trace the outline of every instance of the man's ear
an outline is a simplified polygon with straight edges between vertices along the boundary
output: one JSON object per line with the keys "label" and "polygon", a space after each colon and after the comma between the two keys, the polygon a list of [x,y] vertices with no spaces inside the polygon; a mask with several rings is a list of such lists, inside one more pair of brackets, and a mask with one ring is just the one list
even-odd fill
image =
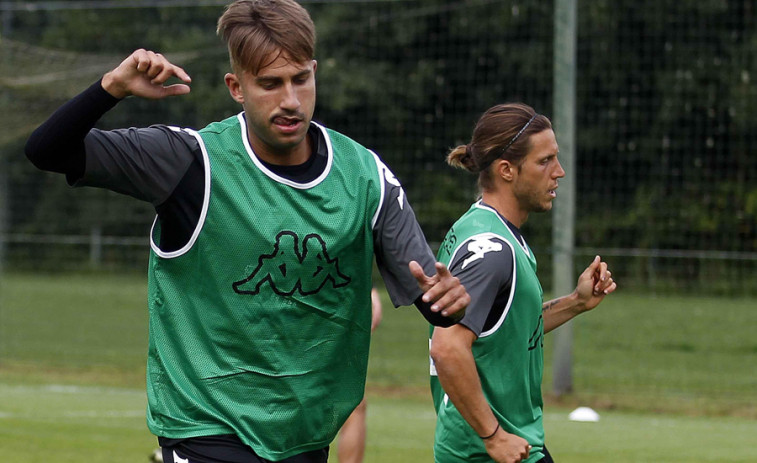
{"label": "man's ear", "polygon": [[503,159],[499,159],[494,162],[495,175],[501,178],[507,182],[511,182],[514,178],[517,170],[516,166],[508,160]]}
{"label": "man's ear", "polygon": [[241,90],[241,84],[239,79],[236,74],[232,73],[227,73],[224,78],[226,84],[231,96],[233,100],[241,104],[245,103],[243,94]]}

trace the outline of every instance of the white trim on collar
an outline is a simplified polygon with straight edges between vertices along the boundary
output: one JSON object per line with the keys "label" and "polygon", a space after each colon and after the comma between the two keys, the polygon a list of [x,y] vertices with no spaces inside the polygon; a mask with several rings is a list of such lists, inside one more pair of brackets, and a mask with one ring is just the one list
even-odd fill
{"label": "white trim on collar", "polygon": [[482,209],[487,210],[491,212],[496,215],[499,220],[503,223],[512,237],[518,242],[521,248],[528,257],[531,258],[533,257],[523,237],[516,236],[511,229],[507,221],[506,222],[498,211],[492,207],[488,205],[483,203],[483,200],[480,200],[475,203],[475,207]]}
{"label": "white trim on collar", "polygon": [[327,162],[323,171],[318,177],[311,181],[306,183],[301,183],[288,179],[277,174],[265,166],[254,152],[249,142],[246,121],[243,111],[237,115],[241,128],[241,136],[243,144],[250,158],[260,171],[273,180],[279,183],[298,189],[309,189],[321,183],[329,175],[333,160],[333,150],[330,139],[324,127],[313,121],[310,122],[321,131],[327,144]]}

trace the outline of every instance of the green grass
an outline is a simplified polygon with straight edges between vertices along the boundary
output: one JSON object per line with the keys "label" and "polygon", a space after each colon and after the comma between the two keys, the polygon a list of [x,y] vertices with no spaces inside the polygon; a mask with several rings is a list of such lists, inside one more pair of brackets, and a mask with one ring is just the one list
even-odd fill
{"label": "green grass", "polygon": [[[144,426],[144,395],[142,390],[107,387],[39,385],[0,385],[0,448],[3,461],[18,463],[53,461],[57,463],[147,463],[149,454],[158,446]],[[732,417],[693,417],[602,411],[599,423],[578,423],[567,420],[569,409],[551,408],[545,415],[548,446],[561,463],[616,463],[757,462],[757,449],[748,437],[757,434],[757,421]],[[370,393],[368,397],[368,438],[365,463],[415,463],[432,461],[433,412],[428,398],[413,396],[386,396]],[[336,462],[336,450],[332,449],[331,463]]]}
{"label": "green grass", "polygon": [[124,389],[108,387],[45,385],[0,384],[0,452],[3,461],[21,463],[52,461],[59,463],[103,462],[112,463],[122,463],[147,462],[149,453],[157,446],[156,438],[149,433],[145,424],[145,398],[142,389]]}
{"label": "green grass", "polygon": [[604,405],[645,410],[714,414],[738,414],[757,418],[757,341],[752,333],[757,321],[757,300],[744,298],[716,298],[673,296],[650,296],[620,293],[610,298],[594,312],[575,319],[575,387],[583,398],[591,398]]}
{"label": "green grass", "polygon": [[[550,335],[546,339],[546,426],[548,446],[561,462],[757,462],[757,450],[749,437],[757,434],[757,343],[752,332],[757,323],[756,300],[626,294],[620,290],[595,311],[574,320],[574,377],[576,393],[559,399],[549,397],[551,353]],[[143,276],[111,275],[54,276],[10,274],[0,281],[0,458],[17,463],[42,461],[71,462],[145,462],[157,443],[145,428],[144,367],[147,336],[146,283]],[[369,432],[366,462],[430,462],[434,418],[426,388],[428,369],[427,326],[413,308],[393,309],[385,300],[383,321],[374,335],[368,376]],[[602,416],[600,423],[568,422],[567,413],[576,405],[594,406]]]}
{"label": "green grass", "polygon": [[91,384],[106,384],[139,387],[144,384],[144,367],[147,345],[146,281],[144,276],[128,275],[93,275],[67,276],[21,275],[6,276],[0,284],[0,378],[28,381],[44,381],[51,376],[57,381]]}
{"label": "green grass", "polygon": [[[599,423],[572,422],[568,419],[569,409],[554,408],[544,413],[548,448],[559,463],[630,463],[653,462],[659,463],[750,462],[757,461],[757,449],[748,436],[757,434],[757,422],[748,419],[729,417],[691,417],[602,411]],[[429,400],[407,398],[401,399],[369,395],[368,436],[365,463],[412,463],[432,461],[433,412]]]}

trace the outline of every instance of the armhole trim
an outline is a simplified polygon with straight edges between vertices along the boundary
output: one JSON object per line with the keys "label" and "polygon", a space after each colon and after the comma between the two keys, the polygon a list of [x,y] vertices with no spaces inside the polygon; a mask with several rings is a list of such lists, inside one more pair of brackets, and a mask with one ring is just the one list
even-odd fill
{"label": "armhole trim", "polygon": [[204,224],[207,214],[209,206],[211,186],[211,176],[210,163],[207,149],[200,134],[194,130],[188,129],[182,129],[175,127],[169,127],[174,131],[183,131],[194,137],[198,142],[202,152],[204,169],[204,178],[205,182],[202,208],[197,224],[190,239],[184,246],[177,250],[169,252],[162,251],[154,240],[154,233],[158,218],[157,214],[154,220],[150,232],[150,245],[154,253],[161,258],[169,259],[178,257],[186,253],[192,248],[198,237]]}
{"label": "armhole trim", "polygon": [[458,245],[450,256],[449,263],[454,262],[455,257],[461,248],[472,240],[484,238],[494,238],[507,244],[511,252],[513,265],[512,272],[512,281],[507,303],[497,323],[488,330],[482,332],[477,336],[480,338],[488,336],[497,331],[504,321],[511,307],[513,301],[517,278],[517,270],[515,249],[510,241],[495,233],[487,232],[484,233],[473,235],[469,237]]}
{"label": "armhole trim", "polygon": [[371,150],[368,150],[374,158],[379,179],[380,191],[379,203],[373,215],[371,222],[371,227],[374,231],[380,213],[382,209],[384,200],[385,192],[386,172],[388,168],[380,159],[376,153]]}

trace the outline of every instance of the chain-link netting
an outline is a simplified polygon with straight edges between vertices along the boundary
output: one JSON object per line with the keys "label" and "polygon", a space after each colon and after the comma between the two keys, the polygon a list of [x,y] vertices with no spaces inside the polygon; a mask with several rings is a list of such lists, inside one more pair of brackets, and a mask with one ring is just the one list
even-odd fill
{"label": "chain-link netting", "polygon": [[[609,259],[626,287],[753,294],[757,289],[757,158],[749,154],[755,135],[757,39],[754,1],[607,1],[578,2],[576,161],[577,202],[576,207],[576,263],[580,268],[595,251]],[[450,147],[468,141],[475,119],[496,102],[525,101],[544,114],[553,115],[553,6],[551,1],[440,1],[306,2],[318,27],[318,121],[347,134],[379,153],[402,181],[430,242],[438,244],[448,227],[476,197],[475,178],[447,167],[442,160]],[[0,49],[0,176],[4,269],[144,269],[148,232],[154,213],[150,205],[98,190],[69,190],[62,176],[37,172],[23,156],[23,144],[30,131],[65,100],[86,87],[136,47],[158,49],[189,71],[194,81],[190,96],[159,102],[127,100],[101,120],[100,127],[143,126],[159,122],[198,128],[239,111],[222,84],[229,62],[213,27],[222,7],[186,1],[179,7],[118,8],[118,2],[100,2],[97,8],[76,1],[77,8],[65,9],[66,2],[3,3]],[[523,231],[540,257],[541,272],[546,289],[550,284],[551,220],[549,214],[531,216]]]}
{"label": "chain-link netting", "polygon": [[[599,252],[609,263],[622,289],[597,312],[578,319],[575,342],[576,391],[594,393],[602,405],[625,407],[641,401],[656,410],[683,409],[696,413],[730,411],[754,417],[756,345],[748,336],[754,298],[730,299],[721,296],[757,295],[757,158],[749,153],[757,135],[757,12],[754,0],[595,0],[578,2],[575,169],[566,173],[576,182],[575,265],[579,271]],[[159,102],[127,98],[97,124],[101,129],[162,123],[198,129],[239,112],[222,80],[229,67],[226,50],[214,32],[222,2],[152,1],[173,6],[132,8],[134,2],[106,0],[98,2],[0,2],[0,271],[12,276],[15,287],[0,296],[0,341],[1,373],[63,367],[75,369],[106,365],[129,371],[141,368],[146,334],[131,294],[143,290],[154,207],[129,197],[95,189],[71,189],[62,175],[37,171],[26,159],[22,149],[30,132],[61,104],[97,80],[136,48],[155,49],[186,69],[193,78],[191,94]],[[380,154],[401,180],[429,241],[436,247],[450,226],[477,197],[476,177],[448,167],[443,160],[449,148],[468,142],[476,119],[492,104],[522,100],[550,118],[554,113],[554,2],[539,0],[307,1],[318,31],[316,120],[353,138]],[[522,231],[539,260],[539,275],[546,292],[551,291],[552,215],[532,214]],[[53,287],[45,293],[50,319],[24,304],[40,284]],[[82,288],[90,297],[88,304],[56,304]],[[417,384],[426,384],[425,368],[410,368],[421,376]],[[118,273],[97,279],[96,272]]]}

